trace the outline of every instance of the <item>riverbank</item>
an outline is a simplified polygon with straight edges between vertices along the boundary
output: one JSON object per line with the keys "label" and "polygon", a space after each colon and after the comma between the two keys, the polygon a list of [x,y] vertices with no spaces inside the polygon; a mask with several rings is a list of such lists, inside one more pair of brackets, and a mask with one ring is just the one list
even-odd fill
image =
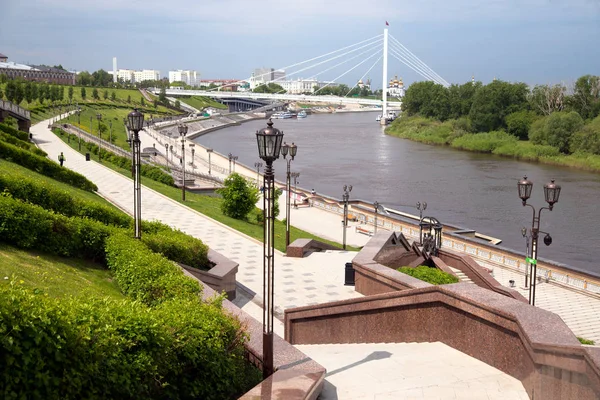
{"label": "riverbank", "polygon": [[535,145],[528,141],[521,141],[511,135],[501,131],[473,134],[465,132],[460,120],[454,121],[441,122],[421,117],[400,117],[384,131],[388,135],[432,145],[448,146],[456,149],[479,153],[485,153],[492,154],[521,161],[534,162],[550,165],[574,168],[596,173],[600,173],[600,156],[592,154],[578,153],[568,155],[560,153],[557,148],[545,145]]}

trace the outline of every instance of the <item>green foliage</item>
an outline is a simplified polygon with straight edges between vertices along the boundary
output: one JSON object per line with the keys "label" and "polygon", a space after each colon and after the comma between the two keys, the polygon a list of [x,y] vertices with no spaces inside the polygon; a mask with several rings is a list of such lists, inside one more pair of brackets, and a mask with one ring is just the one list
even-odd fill
{"label": "green foliage", "polygon": [[517,138],[503,131],[492,131],[494,132],[489,132],[474,134],[466,134],[453,140],[451,146],[455,148],[468,150],[477,152],[492,153],[497,147],[515,145]]}
{"label": "green foliage", "polygon": [[258,93],[274,93],[285,94],[286,92],[281,85],[274,83],[271,82],[264,85],[257,86],[253,91],[253,92]]}
{"label": "green foliage", "polygon": [[567,87],[561,84],[554,85],[536,85],[531,91],[528,96],[528,100],[532,109],[537,113],[541,115],[549,115],[554,112],[561,111],[567,106]]}
{"label": "green foliage", "polygon": [[81,87],[80,94],[81,98],[84,100],[86,99],[87,93],[86,89],[85,87]]}
{"label": "green foliage", "polygon": [[72,101],[74,93],[74,90],[72,86],[70,86],[68,90],[68,96],[70,101]]}
{"label": "green foliage", "polygon": [[226,178],[224,182],[224,187],[217,190],[217,193],[223,197],[223,201],[221,204],[221,209],[224,215],[237,219],[245,220],[250,211],[254,209],[255,205],[259,198],[259,194],[258,189],[251,185],[240,175],[236,173],[233,173]]}
{"label": "green foliage", "polygon": [[189,398],[216,399],[236,398],[257,381],[257,374],[244,360],[244,343],[248,340],[238,321],[224,314],[218,302],[201,303],[196,299],[167,302],[153,309],[143,306],[140,302],[74,298],[58,300],[25,289],[13,282],[0,284],[0,397],[5,398],[74,399],[117,399],[134,398],[157,399],[185,399]]}
{"label": "green foliage", "polygon": [[142,235],[142,240],[144,244],[154,252],[161,254],[170,260],[174,261],[196,268],[204,270],[208,270],[212,267],[209,262],[208,257],[208,247],[200,240],[186,234],[178,230],[173,230],[165,225],[165,228],[155,233],[149,233]]}
{"label": "green foliage", "polygon": [[558,156],[560,153],[558,149],[554,147],[546,145],[538,145],[528,142],[521,141],[516,143],[515,142],[507,141],[507,142],[496,147],[492,152],[493,154],[522,160],[533,161],[540,161],[544,159],[551,159]]}
{"label": "green foliage", "polygon": [[145,100],[144,96],[141,96],[140,100],[140,104],[143,106],[145,106]]}
{"label": "green foliage", "polygon": [[60,167],[57,163],[53,162],[46,158],[41,156],[19,148],[17,146],[1,141],[0,142],[0,158],[8,160],[32,170],[57,180],[88,191],[95,191],[98,189],[96,185],[80,174],[65,168]]}
{"label": "green foliage", "polygon": [[181,104],[179,100],[176,100],[174,106],[177,109],[181,109]]}
{"label": "green foliage", "polygon": [[549,145],[558,148],[561,153],[568,153],[569,149],[569,143],[572,135],[584,126],[584,122],[580,115],[576,112],[556,112],[533,123],[529,133],[529,139],[535,144]]}
{"label": "green foliage", "polygon": [[595,341],[587,339],[581,337],[577,337],[577,338],[581,344],[588,345],[595,345]]}
{"label": "green foliage", "polygon": [[99,93],[97,88],[94,88],[92,92],[92,95],[93,99],[98,100],[100,99]]}
{"label": "green foliage", "polygon": [[575,152],[588,153],[600,155],[600,116],[599,116],[583,127],[572,135],[570,141],[570,152],[575,153]]}
{"label": "green foliage", "polygon": [[[386,133],[396,136],[430,144],[438,144],[443,145],[451,143],[454,131],[452,123],[449,120],[443,123],[418,116],[413,117],[404,117],[396,119],[391,126],[386,129]],[[460,134],[465,133],[460,130]]]}
{"label": "green foliage", "polygon": [[111,93],[111,98],[110,96],[112,102],[116,101],[116,92],[113,90]]}
{"label": "green foliage", "polygon": [[511,83],[500,81],[495,81],[487,85],[483,86],[475,92],[471,109],[469,115],[474,130],[478,132],[487,132],[496,130],[506,127],[504,119],[506,116],[514,112],[523,110],[528,107],[527,96],[529,92],[526,84],[522,83]]}
{"label": "green foliage", "polygon": [[402,108],[409,115],[419,114],[426,117],[430,117],[442,121],[446,120],[449,117],[451,109],[449,99],[449,91],[443,86],[430,81],[416,82],[409,86],[403,99]]}
{"label": "green foliage", "polygon": [[158,98],[159,102],[160,102],[163,104],[168,104],[168,101],[166,95],[166,87],[162,86],[164,87],[161,87]]}
{"label": "green foliage", "polygon": [[538,120],[538,115],[532,111],[525,110],[521,110],[510,114],[506,116],[505,121],[506,125],[506,129],[508,133],[522,140],[527,140],[530,127],[537,118]]}
{"label": "green foliage", "polygon": [[279,199],[283,192],[282,189],[278,188],[275,188],[274,198],[273,207],[273,214],[275,218],[279,215],[280,211],[279,204]]}
{"label": "green foliage", "polygon": [[104,100],[107,100],[109,96],[109,94],[108,90],[104,90],[103,95]]}
{"label": "green foliage", "polygon": [[585,75],[581,77],[576,81],[572,98],[572,108],[579,113],[582,118],[587,119],[592,119],[599,115],[600,115],[600,76]]}
{"label": "green foliage", "polygon": [[414,268],[410,267],[401,267],[397,269],[398,271],[416,278],[435,285],[439,285],[456,283],[459,281],[458,278],[450,274],[436,268],[431,268],[427,266],[422,265]]}

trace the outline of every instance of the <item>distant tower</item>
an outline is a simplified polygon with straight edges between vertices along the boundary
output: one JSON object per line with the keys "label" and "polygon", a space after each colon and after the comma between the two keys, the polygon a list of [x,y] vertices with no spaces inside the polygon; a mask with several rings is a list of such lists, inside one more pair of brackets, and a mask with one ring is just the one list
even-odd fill
{"label": "distant tower", "polygon": [[475,82],[475,78],[473,73],[472,78],[472,84],[476,83]]}
{"label": "distant tower", "polygon": [[117,81],[117,58],[115,57],[113,57],[113,82],[116,83]]}

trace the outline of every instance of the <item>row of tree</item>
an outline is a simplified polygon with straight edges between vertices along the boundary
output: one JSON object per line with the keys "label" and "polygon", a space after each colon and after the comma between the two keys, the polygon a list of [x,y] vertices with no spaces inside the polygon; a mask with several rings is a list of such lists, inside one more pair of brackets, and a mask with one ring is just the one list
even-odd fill
{"label": "row of tree", "polygon": [[[51,85],[46,83],[28,82],[16,80],[11,80],[6,83],[4,94],[0,90],[0,100],[5,96],[7,100],[16,104],[19,104],[25,100],[29,105],[36,100],[43,104],[45,100],[52,101],[60,101],[64,100],[65,94],[65,86],[55,85]],[[71,99],[73,96],[73,88],[69,86],[68,94]]]}

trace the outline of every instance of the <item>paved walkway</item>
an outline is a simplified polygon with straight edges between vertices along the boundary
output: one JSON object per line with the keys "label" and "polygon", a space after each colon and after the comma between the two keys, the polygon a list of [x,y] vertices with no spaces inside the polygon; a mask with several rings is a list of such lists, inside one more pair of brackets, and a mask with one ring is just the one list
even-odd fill
{"label": "paved walkway", "polygon": [[[410,389],[415,398],[453,398],[465,395],[471,385],[477,385],[477,378],[473,381],[468,380],[472,375],[459,382],[451,371],[440,370],[432,376],[425,373],[436,363],[453,365],[452,356],[445,357],[439,346],[431,349],[431,358],[415,357],[402,359],[407,349],[386,344],[371,348],[337,348],[322,346],[315,350],[306,348],[306,352],[331,371],[344,368],[328,377],[329,384],[336,385],[338,389],[321,398],[325,399],[346,398],[404,398],[392,392],[391,382],[399,377],[390,377],[389,362],[408,365],[401,380],[397,388]],[[213,249],[239,263],[238,281],[249,289],[249,293],[240,293],[236,303],[260,321],[263,311],[254,301],[261,302],[254,295],[262,295],[262,243],[261,243],[143,186],[142,193],[142,218],[149,220],[158,220],[201,239]],[[275,300],[278,312],[285,308],[359,297],[352,286],[347,287],[343,285],[344,264],[352,259],[357,253],[342,251],[330,251],[321,253],[314,253],[304,259],[288,258],[276,251],[275,264]],[[95,161],[86,162],[84,156],[71,149],[47,129],[48,121],[43,121],[31,128],[35,142],[55,161],[57,153],[64,152],[67,160],[65,166],[86,176],[98,185],[100,195],[109,199],[122,209],[132,214],[132,180],[113,171]],[[292,209],[292,221],[294,225],[341,242],[340,216],[313,208]],[[363,388],[374,386],[373,382],[362,383],[355,374],[362,368],[356,363],[375,351],[375,347],[380,346],[390,353],[390,357],[368,363],[370,374],[375,377],[389,379],[386,391],[374,393]],[[494,384],[486,381],[485,386],[508,390],[501,398],[521,398],[517,388],[506,386],[508,377],[500,377],[493,372],[488,375],[500,383]],[[370,238],[351,229],[348,232],[348,243],[357,246],[365,244]],[[486,364],[477,366],[468,363],[477,361],[463,354],[466,361],[463,370],[477,374]],[[228,167],[228,161],[213,154],[212,161],[224,168]],[[365,397],[345,397],[348,393],[357,391],[359,381]],[[151,146],[155,139],[143,133],[142,146]],[[582,303],[573,303],[567,312],[576,311],[581,313]],[[277,321],[275,328],[276,333],[283,336],[283,325]],[[424,345],[418,349],[417,354],[429,352]],[[500,398],[486,392],[487,397],[476,396],[471,398]],[[419,380],[423,383],[420,387],[412,384]],[[558,297],[569,291],[562,289]],[[447,395],[439,393],[447,389]],[[431,389],[435,386],[446,389]],[[256,172],[250,171],[255,178]]]}

